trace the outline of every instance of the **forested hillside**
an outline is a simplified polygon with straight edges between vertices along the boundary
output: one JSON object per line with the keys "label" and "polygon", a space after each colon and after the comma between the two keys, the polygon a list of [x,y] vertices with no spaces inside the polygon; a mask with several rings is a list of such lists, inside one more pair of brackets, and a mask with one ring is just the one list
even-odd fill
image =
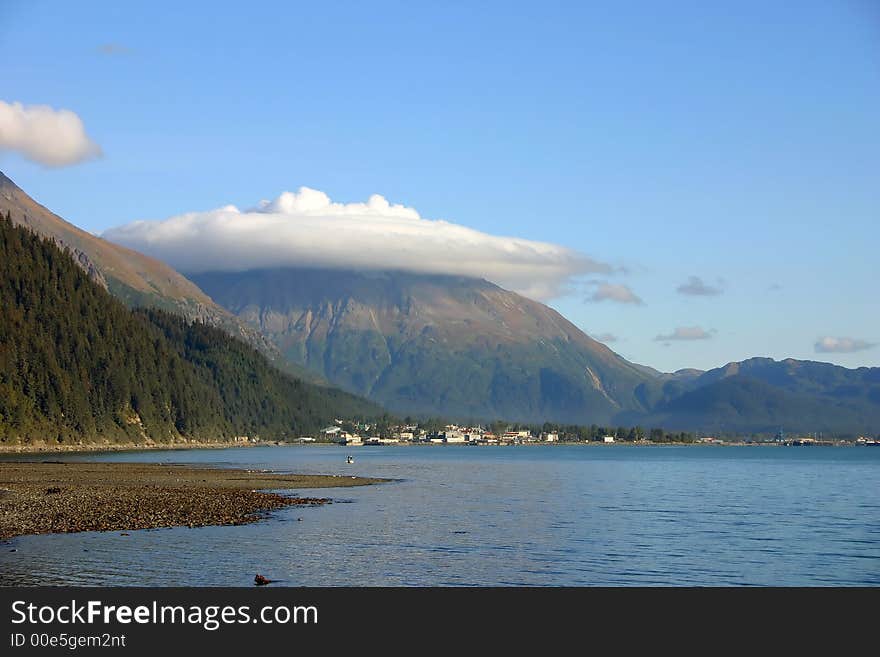
{"label": "forested hillside", "polygon": [[222,331],[157,310],[130,310],[90,279],[57,244],[13,223],[9,214],[0,221],[0,444],[40,441],[65,443],[74,441],[171,442],[184,438],[218,442],[245,435],[280,440],[313,431],[336,417],[371,417],[381,414],[381,408],[347,393],[304,383],[279,372],[258,352]]}

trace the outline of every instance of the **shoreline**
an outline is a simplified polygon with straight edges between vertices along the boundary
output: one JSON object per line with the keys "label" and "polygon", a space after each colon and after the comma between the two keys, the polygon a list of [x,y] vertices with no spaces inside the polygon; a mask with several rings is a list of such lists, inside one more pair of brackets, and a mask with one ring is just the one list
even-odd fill
{"label": "shoreline", "polygon": [[304,497],[276,492],[282,490],[350,487],[383,483],[389,480],[354,476],[281,474],[263,471],[146,463],[66,462],[0,461],[0,542],[27,535],[92,531],[129,531],[183,526],[194,527],[248,524],[265,518],[269,512],[293,506],[312,506],[333,503],[328,497]]}
{"label": "shoreline", "polygon": [[[730,440],[732,441],[687,442],[617,441],[613,443],[604,443],[597,441],[533,441],[521,443],[481,444],[458,443],[448,444],[437,444],[418,442],[403,442],[392,445],[370,445],[364,444],[344,445],[332,442],[293,442],[271,441],[251,443],[218,442],[201,442],[160,444],[156,443],[148,444],[122,443],[118,444],[32,445],[0,446],[0,460],[3,456],[26,455],[98,454],[119,452],[178,451],[204,449],[229,449],[271,447],[311,447],[326,446],[354,448],[373,447],[488,447],[572,446],[609,448],[618,447],[779,447],[791,445],[769,441],[755,441],[751,442]],[[820,442],[810,446],[837,447],[856,447],[860,445],[850,441]]]}
{"label": "shoreline", "polygon": [[211,442],[169,443],[82,443],[63,445],[50,445],[43,443],[24,445],[0,445],[0,455],[13,454],[34,454],[97,453],[135,451],[173,450],[243,448],[265,446],[282,446],[289,443],[268,441],[256,443]]}

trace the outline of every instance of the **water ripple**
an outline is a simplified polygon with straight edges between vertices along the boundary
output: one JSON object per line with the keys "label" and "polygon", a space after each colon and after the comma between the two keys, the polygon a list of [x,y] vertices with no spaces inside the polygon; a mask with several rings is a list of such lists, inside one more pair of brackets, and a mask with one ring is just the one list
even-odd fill
{"label": "water ripple", "polygon": [[[662,585],[729,586],[843,586],[880,584],[880,508],[874,492],[880,489],[880,450],[832,449],[788,450],[756,447],[713,449],[547,447],[498,450],[448,447],[431,449],[408,447],[359,448],[356,471],[344,473],[393,478],[395,485],[347,489],[332,506],[282,510],[257,524],[234,527],[178,528],[136,532],[121,538],[118,532],[22,537],[0,546],[0,585],[249,585],[256,571],[294,586],[459,586]],[[293,472],[340,473],[344,452],[334,447],[281,447],[160,453],[65,456],[72,460],[167,460]]]}

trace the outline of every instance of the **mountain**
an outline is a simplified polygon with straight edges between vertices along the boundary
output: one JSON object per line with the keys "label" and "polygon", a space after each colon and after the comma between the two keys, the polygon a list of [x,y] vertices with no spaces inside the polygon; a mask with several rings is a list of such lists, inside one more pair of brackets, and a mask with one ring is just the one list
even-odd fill
{"label": "mountain", "polygon": [[285,358],[316,371],[335,384],[380,403],[399,413],[520,421],[608,422],[622,410],[646,410],[637,388],[657,385],[652,377],[591,338],[551,308],[479,279],[398,272],[364,272],[310,269],[277,269],[230,273],[189,274],[194,281],[222,305],[273,339]]}
{"label": "mountain", "polygon": [[778,361],[768,358],[752,358],[701,373],[693,372],[685,377],[675,377],[663,383],[662,394],[651,413],[642,416],[630,415],[622,419],[646,422],[672,429],[699,429],[704,431],[774,433],[778,431],[870,434],[880,430],[880,368],[863,368],[850,369],[827,363],[789,359]]}
{"label": "mountain", "polygon": [[0,172],[0,213],[9,213],[14,223],[30,228],[67,250],[87,277],[132,307],[160,308],[214,326],[255,346],[279,367],[306,381],[334,384],[381,403],[398,412],[469,419],[662,426],[669,429],[734,432],[819,431],[874,434],[880,427],[880,368],[848,369],[825,363],[754,358],[704,372],[688,368],[670,374],[626,361],[548,307],[482,280],[411,273],[292,269],[192,274],[189,279],[162,262],[89,234],[45,209]]}
{"label": "mountain", "polygon": [[839,399],[860,399],[880,403],[880,368],[863,367],[855,369],[846,368],[828,363],[790,359],[778,361],[768,358],[752,358],[744,361],[729,363],[723,367],[702,373],[695,382],[699,385],[706,385],[729,378],[740,376],[753,378],[793,393],[816,395]]}
{"label": "mountain", "polygon": [[344,392],[308,384],[280,372],[258,351],[220,330],[155,309],[130,310],[88,275],[54,240],[44,238],[4,217],[0,222],[0,443],[94,441],[147,442],[168,443],[184,438],[218,442],[243,435],[283,439],[314,431],[337,417],[375,417],[383,412],[377,406]]}
{"label": "mountain", "polygon": [[756,358],[707,371],[685,369],[669,374],[631,363],[588,336],[551,308],[479,279],[398,272],[368,272],[289,268],[281,269],[189,274],[202,289],[245,322],[269,336],[287,359],[317,372],[333,383],[403,414],[448,416],[467,419],[635,425],[730,433],[775,433],[781,427],[791,431],[867,433],[880,429],[880,368],[849,369],[824,363]]}
{"label": "mountain", "polygon": [[154,307],[179,314],[191,320],[196,320],[221,328],[229,334],[243,339],[273,357],[274,346],[257,332],[245,326],[227,311],[218,305],[192,282],[163,262],[105,240],[74,226],[35,201],[0,171],[0,215],[9,214],[15,224],[24,226],[54,241],[63,248],[69,250],[75,261],[94,282],[103,287],[132,307]]}

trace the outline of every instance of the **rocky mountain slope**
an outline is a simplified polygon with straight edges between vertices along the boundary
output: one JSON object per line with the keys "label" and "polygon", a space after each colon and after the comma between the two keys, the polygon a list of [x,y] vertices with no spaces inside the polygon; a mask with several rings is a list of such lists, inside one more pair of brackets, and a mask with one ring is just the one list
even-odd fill
{"label": "rocky mountain slope", "polygon": [[14,224],[25,226],[69,251],[77,263],[91,279],[109,291],[131,307],[154,307],[179,314],[190,320],[197,320],[222,329],[229,334],[243,339],[271,357],[276,351],[273,344],[251,328],[244,325],[226,310],[217,304],[195,284],[163,262],[105,240],[75,226],[35,201],[0,171],[0,215],[9,214]]}
{"label": "rocky mountain slope", "polygon": [[359,272],[307,269],[280,269],[233,273],[190,274],[193,279],[217,301],[274,340],[284,357],[318,372],[336,385],[373,399],[400,413],[441,414],[464,418],[526,420],[545,418],[571,422],[609,421],[622,410],[646,410],[637,387],[655,385],[652,377],[588,336],[551,308],[482,280],[398,272]]}

